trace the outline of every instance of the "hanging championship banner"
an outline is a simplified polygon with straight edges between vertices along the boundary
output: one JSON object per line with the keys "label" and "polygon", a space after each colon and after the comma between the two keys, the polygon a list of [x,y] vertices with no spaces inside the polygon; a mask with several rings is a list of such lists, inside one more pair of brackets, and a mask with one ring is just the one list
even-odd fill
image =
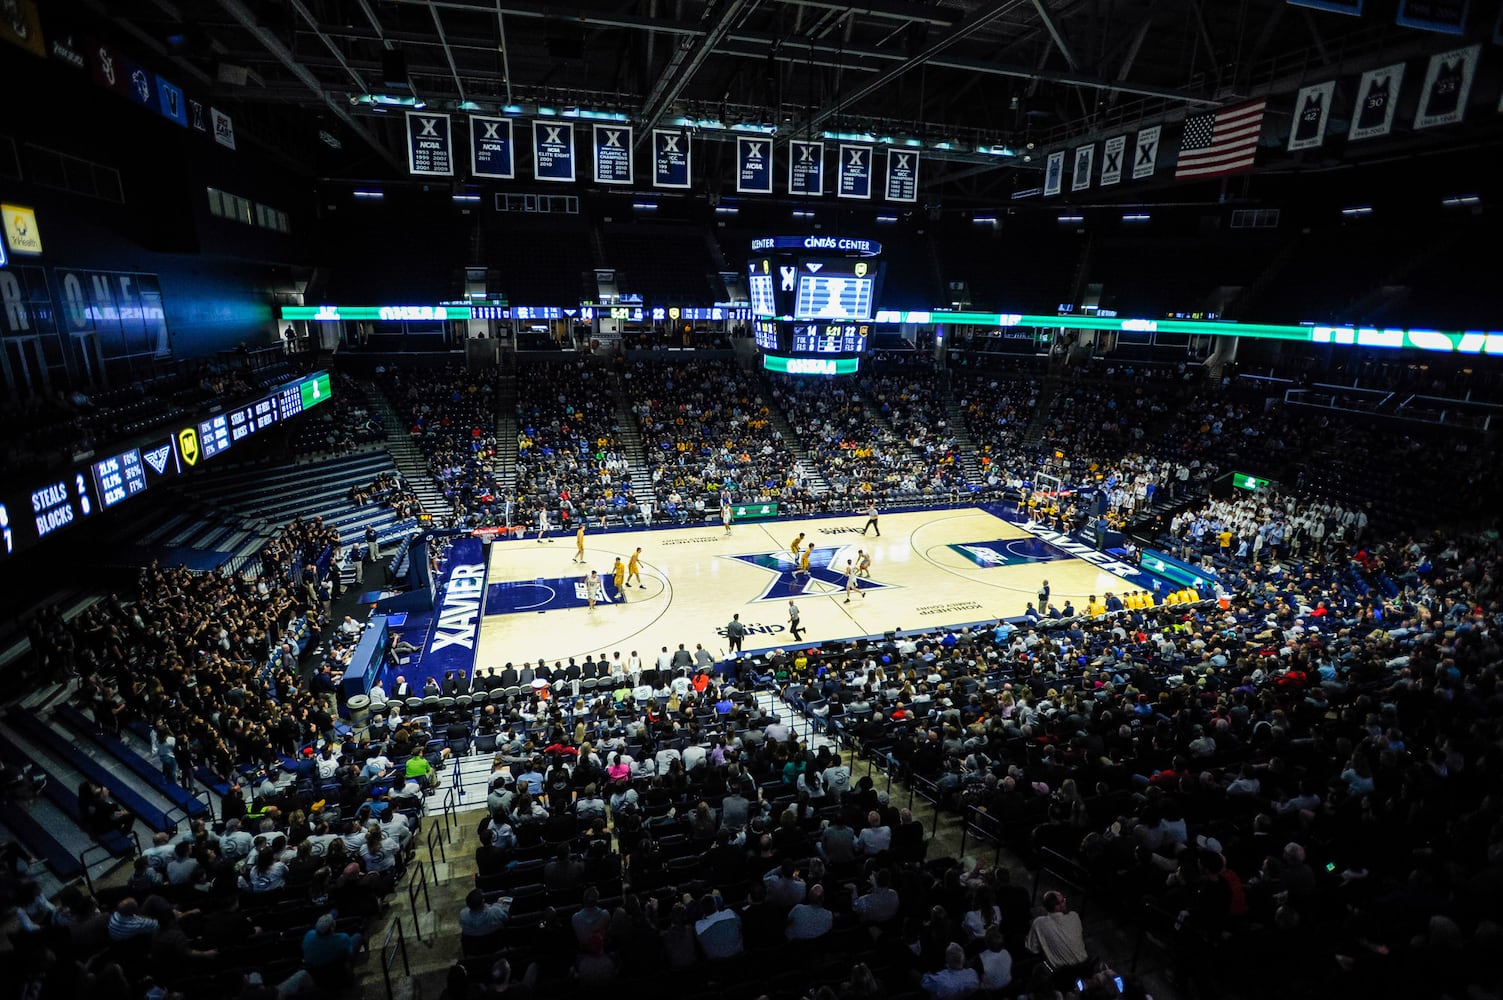
{"label": "hanging championship banner", "polygon": [[871,166],[873,158],[873,146],[841,144],[838,147],[839,161],[837,179],[837,197],[849,199],[870,199],[872,185]]}
{"label": "hanging championship banner", "polygon": [[1364,0],[1287,0],[1291,5],[1311,8],[1338,13],[1360,16],[1364,5]]}
{"label": "hanging championship banner", "polygon": [[1161,126],[1156,125],[1138,131],[1132,173],[1133,179],[1142,179],[1155,174],[1160,138]]}
{"label": "hanging championship banner", "polygon": [[1118,184],[1121,178],[1126,135],[1111,138],[1106,141],[1103,148],[1103,161],[1099,184],[1103,187]]}
{"label": "hanging championship banner", "polygon": [[1293,123],[1288,148],[1289,152],[1318,147],[1323,143],[1330,109],[1334,99],[1335,81],[1301,88],[1296,98]]}
{"label": "hanging championship banner", "polygon": [[1392,65],[1365,72],[1360,80],[1356,104],[1348,136],[1348,140],[1358,140],[1390,134],[1404,72],[1404,63],[1397,63]]}
{"label": "hanging championship banner", "polygon": [[473,176],[500,179],[516,179],[513,122],[509,119],[470,115],[471,172]]}
{"label": "hanging championship banner", "polygon": [[737,137],[737,192],[751,194],[771,194],[773,190],[772,161],[772,140],[767,138]]}
{"label": "hanging championship banner", "polygon": [[1043,189],[1044,196],[1052,196],[1060,194],[1062,187],[1062,179],[1064,156],[1063,150],[1050,153],[1047,159]]}
{"label": "hanging championship banner", "polygon": [[1408,27],[1455,35],[1464,34],[1470,0],[1400,0],[1396,23]]}
{"label": "hanging championship banner", "polygon": [[454,172],[453,166],[450,116],[446,114],[414,111],[407,111],[406,120],[409,173],[415,175],[442,176],[452,176]]}
{"label": "hanging championship banner", "polygon": [[794,140],[789,142],[788,191],[790,195],[822,196],[823,192],[823,143]]}
{"label": "hanging championship banner", "polygon": [[917,185],[920,155],[917,150],[904,150],[888,149],[887,154],[886,201],[917,203]]}
{"label": "hanging championship banner", "polygon": [[1433,55],[1429,64],[1414,124],[1416,129],[1459,123],[1463,118],[1480,52],[1480,44]]}
{"label": "hanging championship banner", "polygon": [[691,187],[692,170],[691,165],[690,138],[687,133],[673,129],[653,129],[653,186],[658,188],[687,189]]}
{"label": "hanging championship banner", "polygon": [[573,125],[566,122],[549,122],[533,120],[534,173],[537,181],[572,182],[576,180],[574,134]]}
{"label": "hanging championship banner", "polygon": [[1075,149],[1074,156],[1071,191],[1079,191],[1089,189],[1091,182],[1091,178],[1094,162],[1094,143]]}
{"label": "hanging championship banner", "polygon": [[618,185],[629,185],[633,183],[633,128],[625,125],[596,123],[593,130],[594,170],[595,183]]}

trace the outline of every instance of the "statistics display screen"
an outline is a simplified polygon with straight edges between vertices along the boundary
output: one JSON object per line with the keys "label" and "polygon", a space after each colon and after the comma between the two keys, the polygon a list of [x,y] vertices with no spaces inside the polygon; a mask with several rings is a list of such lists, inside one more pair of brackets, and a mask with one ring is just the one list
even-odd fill
{"label": "statistics display screen", "polygon": [[796,354],[842,354],[865,353],[869,328],[867,324],[809,324],[795,326],[793,330],[792,351]]}
{"label": "statistics display screen", "polygon": [[103,508],[109,508],[147,489],[146,475],[139,449],[132,449],[111,457],[92,463],[92,471],[98,497]]}
{"label": "statistics display screen", "polygon": [[757,347],[767,351],[777,351],[779,347],[779,341],[777,324],[769,320],[755,320],[754,325],[754,341]]}
{"label": "statistics display screen", "polygon": [[754,316],[767,317],[778,315],[775,297],[775,278],[769,274],[753,274],[748,278],[749,295]]}

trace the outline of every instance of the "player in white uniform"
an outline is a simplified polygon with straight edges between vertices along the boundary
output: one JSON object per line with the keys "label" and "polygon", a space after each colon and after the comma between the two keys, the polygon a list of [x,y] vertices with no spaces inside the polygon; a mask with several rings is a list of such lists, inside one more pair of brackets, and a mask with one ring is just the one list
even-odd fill
{"label": "player in white uniform", "polygon": [[732,513],[729,503],[722,502],[721,511],[721,519],[724,526],[726,535],[731,535]]}
{"label": "player in white uniform", "polygon": [[[547,507],[540,507],[538,513],[538,535],[536,540],[540,543],[544,542],[546,533],[549,528]],[[550,543],[553,539],[546,539]]]}

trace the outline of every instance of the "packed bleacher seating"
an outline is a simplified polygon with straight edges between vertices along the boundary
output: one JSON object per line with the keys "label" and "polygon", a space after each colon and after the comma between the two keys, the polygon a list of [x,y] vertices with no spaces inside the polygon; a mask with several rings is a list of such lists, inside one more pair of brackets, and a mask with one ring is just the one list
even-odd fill
{"label": "packed bleacher seating", "polygon": [[[954,488],[963,480],[963,474],[956,464],[956,443],[954,433],[949,429],[944,380],[930,358],[916,353],[883,352],[873,355],[871,368],[862,382],[874,401],[878,412],[906,443],[923,466],[922,474],[913,477],[913,488],[926,481]],[[919,492],[915,487],[906,492]]]}
{"label": "packed bleacher seating", "polygon": [[[441,488],[456,517],[469,516],[491,523],[503,506],[504,498],[497,497],[495,465],[497,419],[493,370],[468,371],[457,366],[442,369],[403,371],[394,368],[385,374],[385,389],[423,456],[428,473]],[[402,491],[395,503],[411,510],[410,495]]]}
{"label": "packed bleacher seating", "polygon": [[621,503],[635,487],[621,449],[619,421],[616,414],[616,392],[610,369],[597,359],[582,355],[530,370],[526,379],[519,380],[517,409],[518,439],[517,488],[519,509],[512,513],[512,523],[533,523],[540,508],[547,508],[550,523],[556,527],[593,514],[598,518]]}
{"label": "packed bleacher seating", "polygon": [[812,509],[813,496],[794,464],[789,445],[773,422],[765,384],[730,359],[683,365],[637,363],[622,375],[627,395],[642,435],[644,454],[652,475],[651,492],[658,511],[675,520],[704,519],[706,509],[714,509],[723,490],[741,502],[777,499],[791,510]]}

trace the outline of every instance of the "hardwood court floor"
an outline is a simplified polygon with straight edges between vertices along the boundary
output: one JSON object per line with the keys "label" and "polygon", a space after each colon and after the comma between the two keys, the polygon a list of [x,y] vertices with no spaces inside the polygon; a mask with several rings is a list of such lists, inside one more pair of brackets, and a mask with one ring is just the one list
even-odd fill
{"label": "hardwood court floor", "polygon": [[[1094,565],[984,509],[969,507],[881,515],[882,537],[860,535],[865,516],[736,523],[728,537],[720,525],[586,535],[586,564],[574,564],[575,539],[560,533],[541,545],[531,537],[492,544],[476,668],[531,661],[637,650],[650,666],[661,647],[701,643],[718,658],[726,648],[723,628],[735,612],[747,626],[746,651],[792,644],[787,628],[789,599],[798,602],[805,641],[846,638],[1021,615],[1046,578],[1058,606],[1068,597],[1082,610],[1088,595],[1134,589],[1139,585]],[[608,582],[615,558],[625,562],[640,545],[642,586],[618,591]],[[844,567],[863,549],[872,555],[871,577],[846,604]],[[809,576],[796,576],[789,546],[800,532],[816,545]],[[604,599],[588,609],[582,579],[592,568],[605,580]]]}

